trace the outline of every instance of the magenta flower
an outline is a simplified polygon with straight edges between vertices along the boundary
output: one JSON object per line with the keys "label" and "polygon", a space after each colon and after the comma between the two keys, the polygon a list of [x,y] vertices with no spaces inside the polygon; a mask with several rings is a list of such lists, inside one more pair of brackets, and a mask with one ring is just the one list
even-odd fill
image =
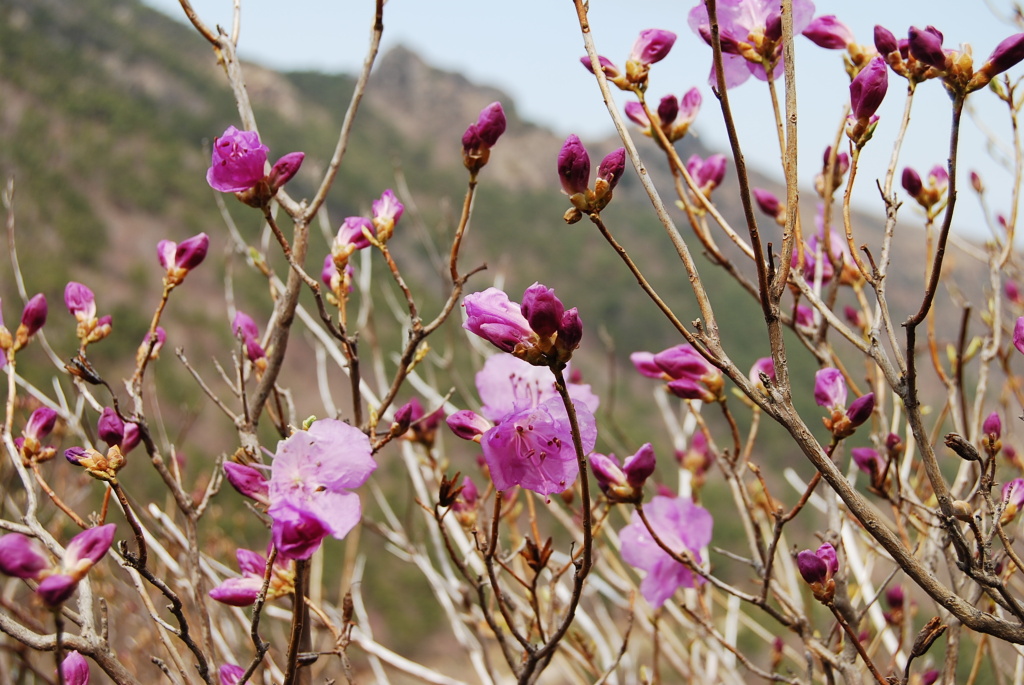
{"label": "magenta flower", "polygon": [[[532,365],[509,354],[496,354],[488,358],[483,367],[475,376],[475,384],[482,404],[481,414],[492,422],[498,422],[508,415],[559,397],[552,374],[545,368]],[[600,401],[589,385],[570,381],[567,385],[568,393],[576,406],[584,405],[592,414],[597,411]],[[564,373],[571,377],[571,368],[567,367]]]}
{"label": "magenta flower", "polygon": [[815,598],[824,603],[830,603],[835,594],[835,584],[833,577],[838,571],[838,559],[834,548],[829,543],[825,543],[815,551],[805,550],[798,553],[796,560],[798,570],[803,578],[810,586]]}
{"label": "magenta flower", "polygon": [[910,27],[908,34],[908,44],[910,56],[919,61],[923,62],[940,70],[944,70],[946,65],[946,52],[942,49],[943,35],[939,30],[932,26],[928,26],[923,30],[916,27]]}
{"label": "magenta flower", "polygon": [[1016,321],[1013,332],[1012,340],[1015,347],[1024,355],[1024,317],[1019,317]]}
{"label": "magenta flower", "polygon": [[51,459],[56,453],[55,447],[43,446],[42,442],[51,433],[55,425],[58,413],[49,407],[40,407],[33,411],[22,432],[21,436],[13,440],[23,459],[30,461],[41,462]]}
{"label": "magenta flower", "polygon": [[1001,419],[998,412],[993,412],[983,421],[982,432],[986,435],[993,435],[997,439],[1001,437],[1002,427]]}
{"label": "magenta flower", "polygon": [[118,446],[123,455],[127,455],[140,441],[138,426],[134,423],[125,423],[111,407],[105,407],[97,424],[97,434],[109,447]]}
{"label": "magenta flower", "polygon": [[[698,114],[702,103],[702,96],[697,88],[692,88],[679,99],[672,95],[667,95],[662,98],[657,109],[657,122],[669,142],[674,142],[684,137]],[[625,105],[626,116],[643,128],[643,133],[650,137],[654,137],[651,127],[651,122],[644,111],[643,106],[640,102],[631,101]]]}
{"label": "magenta flower", "polygon": [[[467,410],[449,416],[449,425],[459,437],[480,442],[496,489],[503,490],[518,485],[545,495],[566,490],[576,479],[578,468],[567,415],[550,373],[510,355],[491,356],[476,376],[476,384],[483,404],[483,418]],[[596,441],[596,424],[592,413],[600,402],[587,385],[569,383],[567,388],[576,410],[584,451],[590,453]]]}
{"label": "magenta flower", "polygon": [[876,25],[873,32],[874,44],[881,56],[886,57],[892,53],[900,52],[899,43],[893,33],[884,27]]}
{"label": "magenta flower", "polygon": [[233,126],[229,126],[221,137],[216,138],[213,147],[210,167],[207,173],[207,181],[212,188],[221,192],[241,192],[252,188],[265,178],[265,168],[269,151],[266,145],[261,143],[257,131],[240,131]]}
{"label": "magenta flower", "polygon": [[178,285],[183,281],[188,272],[200,264],[205,258],[209,245],[209,236],[205,233],[201,233],[178,244],[169,240],[161,240],[157,246],[157,252],[159,263],[165,271],[165,283],[171,285]]}
{"label": "magenta flower", "polygon": [[1024,59],[1024,33],[1019,33],[1002,40],[979,70],[988,79],[1011,68]]}
{"label": "magenta flower", "polygon": [[251,465],[240,464],[235,462],[225,461],[223,466],[227,480],[240,494],[269,507],[269,482],[263,471]]}
{"label": "magenta flower", "polygon": [[629,60],[648,65],[661,61],[667,56],[677,38],[676,34],[667,30],[653,29],[646,29],[641,31],[629,55]]}
{"label": "magenta flower", "polygon": [[40,571],[36,578],[40,580],[35,593],[50,607],[58,606],[73,594],[78,584],[91,568],[104,556],[111,545],[116,528],[115,524],[108,524],[88,529],[73,537],[65,551],[64,557],[59,564]]}
{"label": "magenta flower", "polygon": [[[703,581],[684,565],[677,561],[656,542],[636,512],[631,514],[631,523],[620,531],[621,552],[623,560],[646,573],[640,585],[640,592],[652,607],[658,608],[681,587],[693,587]],[[697,564],[701,563],[700,550],[711,542],[713,521],[709,512],[686,498],[674,498],[656,495],[645,508],[648,520],[661,542],[675,553],[689,555]]]}
{"label": "magenta flower", "polygon": [[[621,73],[617,66],[610,60],[603,56],[598,56],[598,60],[602,71],[608,79],[614,81],[619,78]],[[589,56],[584,56],[579,59],[585,68],[593,74],[594,72],[593,66]]]}
{"label": "magenta flower", "polygon": [[245,673],[246,669],[234,664],[225,664],[220,667],[218,674],[220,685],[246,685],[240,681],[242,677]]}
{"label": "magenta flower", "polygon": [[0,573],[22,579],[37,579],[43,571],[50,568],[50,560],[45,550],[37,540],[18,533],[10,533],[0,537]]}
{"label": "magenta flower", "polygon": [[902,173],[901,180],[901,185],[911,197],[917,198],[923,189],[923,184],[920,176],[912,167],[905,167]]}
{"label": "magenta flower", "polygon": [[70,651],[61,663],[61,672],[65,685],[88,685],[90,681],[90,672],[87,660],[78,651]]}
{"label": "magenta flower", "polygon": [[340,269],[348,265],[349,257],[356,251],[371,246],[369,236],[376,237],[373,222],[363,217],[350,216],[345,219],[339,229],[337,234],[332,243],[331,255],[336,268]]}
{"label": "magenta flower", "polygon": [[784,211],[784,207],[776,196],[768,190],[757,188],[753,188],[752,192],[756,203],[761,211],[767,215],[777,219]]}
{"label": "magenta flower", "polygon": [[611,502],[638,502],[642,500],[644,483],[653,473],[656,466],[654,451],[650,443],[646,443],[633,455],[627,458],[620,469],[617,459],[614,455],[592,454],[589,460],[599,487]]}
{"label": "magenta flower", "polygon": [[[467,317],[463,327],[490,342],[500,349],[538,366],[545,366],[554,363],[563,364],[571,358],[573,352],[579,345],[582,334],[582,326],[575,308],[566,310],[553,291],[536,282],[524,294],[524,302],[522,306],[510,301],[505,293],[495,288],[465,296],[464,303]],[[557,327],[552,317],[558,315]],[[542,330],[536,330],[531,323],[536,324]]]}
{"label": "magenta flower", "polygon": [[[45,296],[40,293],[29,299],[23,310],[21,320],[14,337],[14,344],[13,348],[15,352],[25,347],[33,336],[39,331],[46,322],[48,311],[48,305]],[[0,327],[2,327],[2,321],[0,321]]]}
{"label": "magenta flower", "polygon": [[[573,484],[579,471],[567,414],[560,397],[511,414],[482,436],[481,445],[496,490],[506,490],[516,485],[545,495],[563,491]],[[576,410],[584,452],[589,453],[595,445],[597,432],[593,415],[581,405]]]}
{"label": "magenta flower", "polygon": [[840,21],[833,15],[824,15],[813,19],[802,34],[820,47],[828,49],[844,49],[856,40],[850,28]]}
{"label": "magenta flower", "polygon": [[[779,76],[778,67],[782,63],[780,26],[781,0],[720,0],[717,4],[717,10],[723,54],[723,64],[726,88],[733,88],[745,82],[752,74],[761,80],[767,80],[766,67],[774,62],[773,76]],[[709,16],[704,2],[700,2],[689,12],[688,21],[690,28],[710,45],[711,41]],[[812,22],[815,5],[809,0],[793,0],[793,29],[796,34],[802,33]],[[717,89],[717,81],[712,65],[709,83]]]}
{"label": "magenta flower", "polygon": [[71,314],[74,315],[79,322],[94,320],[97,313],[94,294],[88,287],[80,283],[71,281],[66,285],[64,297],[66,306]]}
{"label": "magenta flower", "polygon": [[280,188],[293,178],[300,168],[305,156],[303,152],[292,152],[281,157],[273,166],[267,179],[272,193],[276,193]]}
{"label": "magenta flower", "polygon": [[576,134],[571,134],[564,143],[558,155],[557,166],[563,192],[570,196],[587,191],[590,173],[590,161],[588,153]]}
{"label": "magenta flower", "polygon": [[869,476],[872,488],[881,491],[884,487],[887,468],[888,468],[886,460],[875,448],[866,447],[851,449],[851,456],[856,466],[863,472]]}
{"label": "magenta flower", "polygon": [[1004,503],[1004,507],[1003,512],[1000,518],[1000,523],[1003,525],[1010,523],[1024,504],[1024,479],[1020,478],[1015,478],[1005,483],[1002,488],[1001,493],[1001,498]]}
{"label": "magenta flower", "polygon": [[888,79],[887,75],[888,71],[885,61],[880,57],[874,57],[858,74],[850,84],[851,105],[853,116],[858,122],[868,122],[878,109],[887,91]]}
{"label": "magenta flower", "polygon": [[630,355],[631,360],[639,372],[644,376],[668,381],[667,389],[680,398],[710,402],[717,401],[721,396],[724,383],[722,372],[705,360],[695,348],[688,344],[680,344],[656,354],[648,352],[636,352]]}
{"label": "magenta flower", "polygon": [[474,174],[488,162],[490,150],[496,143],[499,138],[506,130],[506,117],[500,102],[493,102],[482,110],[476,123],[470,125],[465,132],[462,139],[464,165]]}
{"label": "magenta flower", "polygon": [[[243,607],[252,605],[256,600],[263,586],[267,560],[263,555],[253,551],[239,548],[236,552],[236,557],[242,576],[233,578],[228,578],[209,592],[209,596],[216,601],[233,606]],[[292,594],[294,590],[294,566],[289,562],[282,562],[278,556],[273,563],[266,599],[271,600]]]}
{"label": "magenta flower", "polygon": [[724,179],[727,163],[726,157],[721,154],[715,154],[703,159],[695,153],[688,160],[686,164],[687,170],[703,194],[709,198],[711,193]]}
{"label": "magenta flower", "polygon": [[748,376],[752,383],[762,388],[764,387],[762,379],[762,376],[767,377],[770,383],[776,382],[776,373],[772,357],[764,357],[756,360],[752,366]]}
{"label": "magenta flower", "polygon": [[352,490],[361,486],[376,468],[368,437],[357,428],[338,420],[327,418],[313,423],[309,430],[299,431],[279,443],[272,464],[268,495],[270,505],[268,512],[273,521],[272,534],[281,554],[291,558],[309,558],[326,534],[342,540],[360,520],[361,508],[359,497]]}
{"label": "magenta flower", "polygon": [[373,216],[372,223],[375,229],[375,233],[382,242],[386,242],[390,237],[396,224],[404,212],[404,205],[397,198],[392,190],[388,189],[382,193],[380,198],[372,203]]}
{"label": "magenta flower", "polygon": [[831,367],[818,370],[815,377],[814,396],[817,405],[831,409],[840,409],[845,408],[848,391],[842,373],[837,369]]}

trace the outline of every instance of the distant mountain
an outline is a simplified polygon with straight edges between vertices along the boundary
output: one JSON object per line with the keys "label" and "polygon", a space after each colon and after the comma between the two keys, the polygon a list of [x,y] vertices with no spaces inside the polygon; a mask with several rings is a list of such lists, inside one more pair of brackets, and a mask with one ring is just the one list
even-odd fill
{"label": "distant mountain", "polygon": [[[149,318],[137,303],[157,299],[160,281],[153,246],[163,237],[179,240],[204,229],[213,236],[212,253],[220,255],[229,241],[204,176],[208,160],[204,147],[237,118],[233,99],[210,48],[196,32],[132,0],[6,0],[0,7],[0,174],[16,182],[15,211],[19,253],[30,289],[48,293],[57,317],[63,285],[70,276],[97,287],[101,310],[114,312],[116,336],[96,349],[112,358],[134,350]],[[501,99],[510,123],[483,173],[463,263],[490,265],[470,286],[481,289],[499,276],[514,295],[538,279],[555,288],[565,302],[578,307],[588,330],[584,358],[595,375],[605,368],[600,331],[607,331],[620,365],[633,349],[658,349],[677,342],[678,336],[637,289],[627,270],[587,221],[568,227],[561,218],[568,205],[558,186],[554,164],[562,139],[518,117],[512,100],[499,91],[432,67],[407,49],[397,48],[379,58],[341,174],[328,202],[328,233],[345,215],[364,212],[383,189],[404,183],[417,207],[403,222],[394,246],[404,269],[433,295],[443,292],[445,266],[430,246],[452,232],[466,184],[459,138],[484,105]],[[296,149],[307,152],[305,167],[289,189],[295,197],[311,196],[317,175],[329,159],[354,82],[351,76],[308,73],[281,74],[249,63],[245,73],[264,139],[273,157]],[[604,215],[608,224],[685,322],[698,317],[686,277],[631,170]],[[720,312],[723,331],[748,341],[735,359],[742,365],[768,353],[765,336],[748,332],[761,311],[722,271],[701,260],[701,272]],[[199,311],[170,309],[169,330],[178,344],[205,352],[230,340],[223,301],[208,297]],[[675,193],[660,151],[642,140],[651,173],[669,202]],[[233,270],[240,306],[263,306],[264,298],[248,298],[246,288],[266,289],[259,278],[240,267]],[[225,273],[214,267],[189,277],[185,292],[219,291]],[[260,224],[258,214],[226,198],[243,235],[255,236]],[[898,300],[897,319],[917,301],[899,302],[902,283],[920,283],[920,275],[896,269],[889,292]],[[902,233],[896,263],[920,263],[919,235]],[[718,205],[735,227],[744,226],[739,202],[724,200]],[[587,142],[595,162],[620,143],[607,140]],[[312,249],[308,265],[314,272],[328,245],[326,236]],[[709,153],[688,137],[680,146],[681,157]],[[7,267],[0,267],[0,291],[10,302],[13,292]],[[764,241],[782,244],[776,226],[763,220]],[[736,182],[731,175],[715,198],[735,197]],[[876,235],[882,221],[860,218],[866,236]],[[804,226],[811,226],[812,192],[806,192]],[[196,397],[188,379],[180,386],[180,398]],[[692,235],[681,212],[674,214],[684,236]],[[778,188],[776,181],[755,177],[753,185]],[[749,278],[754,272],[738,259]]]}

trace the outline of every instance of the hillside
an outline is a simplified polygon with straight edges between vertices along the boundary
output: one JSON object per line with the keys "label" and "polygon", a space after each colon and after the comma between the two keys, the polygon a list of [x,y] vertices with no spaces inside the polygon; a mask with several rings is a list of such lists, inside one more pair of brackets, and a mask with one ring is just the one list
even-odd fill
{"label": "hillside", "polygon": [[[0,175],[16,182],[15,215],[19,252],[29,289],[45,291],[58,318],[63,284],[71,277],[96,287],[102,310],[115,314],[116,334],[95,351],[113,379],[121,372],[113,360],[134,349],[149,319],[137,303],[158,298],[160,275],[155,267],[154,244],[163,237],[178,240],[205,229],[212,237],[211,253],[222,254],[228,243],[222,221],[204,177],[209,141],[237,118],[229,90],[208,46],[193,30],[130,0],[7,0],[0,11]],[[451,233],[465,184],[458,143],[464,128],[489,101],[503,100],[510,124],[483,174],[463,263],[489,265],[472,285],[481,290],[498,277],[512,294],[539,280],[555,288],[564,301],[578,307],[588,331],[582,367],[603,392],[608,370],[603,339],[613,345],[615,364],[632,380],[626,355],[634,349],[662,349],[678,339],[650,302],[640,298],[626,269],[588,222],[566,227],[561,217],[568,203],[559,191],[554,166],[561,138],[516,116],[514,103],[497,90],[431,67],[410,51],[398,48],[379,58],[340,177],[328,200],[328,226],[336,226],[344,216],[365,211],[382,189],[406,184],[417,208],[403,222],[404,237],[393,246],[405,270],[430,294],[443,291],[443,266],[430,258],[433,242]],[[316,172],[327,163],[353,83],[350,76],[309,73],[282,74],[248,64],[247,79],[264,138],[274,157],[294,149],[307,151],[306,165],[289,190],[296,198],[311,195]],[[685,275],[630,170],[603,217],[685,322],[697,317]],[[229,340],[226,310],[221,298],[210,297],[197,308],[171,308],[169,332],[209,374],[208,358]],[[722,271],[701,260],[700,268],[727,335],[741,335],[749,342],[733,356],[742,365],[768,353],[763,337],[746,334],[760,310]],[[190,413],[199,412],[203,399],[169,362],[161,366],[162,380]],[[262,307],[263,298],[246,296],[249,288],[266,288],[239,263],[232,270],[239,306]],[[899,294],[921,276],[897,269],[890,287],[897,321],[917,303]],[[189,279],[193,292],[221,291],[226,272],[214,266]],[[738,227],[743,225],[739,203],[720,199],[736,196],[732,176],[716,193],[725,216]],[[656,148],[644,146],[651,173],[669,199],[672,181]],[[919,252],[919,233],[901,230],[895,262],[908,264]],[[256,236],[258,216],[231,200],[229,207],[244,235]],[[627,401],[620,419],[638,441],[652,423],[635,423]],[[0,291],[10,303],[15,299],[7,264],[0,268]],[[709,153],[688,137],[680,147],[681,157]],[[597,158],[619,145],[610,140],[586,143]],[[805,354],[790,355],[807,379],[812,368]],[[318,263],[328,244],[326,238],[315,247],[308,264]],[[626,395],[649,392],[649,386],[635,378]],[[53,342],[58,351],[72,349],[66,325],[64,337]],[[774,225],[765,221],[766,239],[779,243]],[[681,211],[674,215],[685,235],[690,234]],[[882,222],[861,217],[868,233]],[[754,186],[778,187],[770,180],[754,178]]]}

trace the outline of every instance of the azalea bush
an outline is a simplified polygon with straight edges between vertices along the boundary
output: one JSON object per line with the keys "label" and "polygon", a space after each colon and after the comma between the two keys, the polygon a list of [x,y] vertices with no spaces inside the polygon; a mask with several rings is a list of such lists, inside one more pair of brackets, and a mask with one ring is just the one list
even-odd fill
{"label": "azalea bush", "polygon": [[[68,281],[59,317],[20,273],[20,324],[0,329],[0,363],[6,374],[0,571],[7,577],[0,616],[10,682],[222,683],[385,682],[393,675],[423,682],[673,682],[900,683],[1007,682],[1024,671],[1024,582],[1016,540],[1024,497],[1024,465],[1012,429],[1024,403],[1017,355],[1024,352],[1024,301],[1018,289],[1015,225],[1020,183],[1008,197],[986,198],[1005,213],[991,239],[970,252],[984,283],[963,283],[948,259],[958,182],[984,197],[985,176],[956,166],[962,113],[976,97],[1002,102],[1018,166],[983,173],[1020,175],[1018,64],[1024,57],[1024,33],[1006,36],[983,61],[930,26],[857,38],[836,16],[817,14],[810,0],[706,0],[689,11],[689,26],[644,29],[633,46],[599,46],[626,62],[605,58],[592,41],[585,2],[574,1],[586,50],[583,59],[623,141],[592,169],[591,151],[573,134],[550,156],[551,192],[566,195],[564,221],[603,240],[638,284],[620,297],[659,312],[676,337],[665,350],[630,350],[618,360],[648,390],[628,399],[665,425],[634,445],[613,429],[616,417],[597,389],[600,327],[582,303],[564,302],[526,259],[510,266],[534,284],[521,293],[505,291],[481,265],[467,265],[462,254],[475,202],[508,126],[501,102],[485,107],[460,140],[467,179],[461,213],[448,234],[441,298],[391,248],[405,239],[407,197],[393,189],[350,200],[368,211],[332,223],[329,242],[312,232],[339,171],[383,29],[380,0],[369,52],[332,155],[309,199],[288,194],[305,152],[271,153],[276,141],[261,138],[236,51],[239,28],[213,30],[182,0],[190,21],[211,46],[237,102],[237,124],[210,134],[210,203],[237,203],[262,226],[264,239],[243,236],[225,210],[225,229],[152,245],[163,288],[157,301],[136,303],[150,323],[122,383],[112,380],[93,352],[118,331],[98,300],[99,285]],[[193,274],[229,252],[265,281],[271,316],[262,325],[225,293],[226,329],[235,343],[218,362],[219,382],[191,364],[178,341],[171,361],[165,315],[204,300]],[[794,42],[841,53],[836,76],[850,83],[846,110],[812,178],[797,169]],[[605,213],[623,178],[636,172],[665,235],[681,264],[697,302],[697,316],[659,294]],[[917,88],[944,88],[951,101],[951,145],[928,175],[901,165],[898,142],[884,168],[862,168],[861,155],[880,126],[905,131]],[[163,416],[153,366],[175,363],[208,398],[232,449],[187,469]],[[416,573],[419,590],[394,588],[407,623],[428,592],[435,653],[400,654],[364,596],[368,555]],[[751,186],[728,96],[738,88],[769,89],[785,195]],[[704,287],[695,251],[728,274],[763,316],[735,340],[721,334],[715,312],[735,305]],[[894,233],[917,230],[922,284],[904,321],[888,296]],[[679,80],[658,66],[679,39],[706,42],[711,78],[682,94],[650,98]],[[709,110],[700,92],[713,93],[730,135],[731,153],[681,159],[676,146]],[[851,192],[857,183],[877,184],[882,230],[866,231],[851,217]],[[771,421],[783,428],[787,460],[808,463],[811,477],[776,473],[761,426]],[[650,137],[670,176],[652,179],[635,143]],[[321,391],[323,408],[310,417],[297,412],[292,392]],[[903,90],[906,104],[902,121],[880,120],[879,105]],[[982,304],[954,311],[942,290],[969,290]],[[318,366],[288,365],[308,343],[318,351]],[[39,367],[55,379],[48,385],[30,383],[24,369]],[[391,313],[386,335],[368,322],[376,310]],[[720,209],[741,205],[744,223],[733,226]],[[615,109],[611,88],[631,95],[623,113]],[[78,346],[58,347],[57,327],[76,337]],[[730,166],[739,183],[734,195],[722,184]],[[751,369],[733,361],[757,350]]]}

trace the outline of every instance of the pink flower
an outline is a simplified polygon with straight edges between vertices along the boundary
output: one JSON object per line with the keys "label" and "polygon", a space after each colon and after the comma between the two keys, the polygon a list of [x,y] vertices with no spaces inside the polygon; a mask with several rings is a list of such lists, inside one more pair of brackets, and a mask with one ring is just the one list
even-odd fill
{"label": "pink flower", "polygon": [[[490,357],[476,377],[477,388],[484,405],[482,412],[494,425],[472,412],[462,411],[449,417],[449,425],[459,437],[480,442],[496,489],[503,490],[518,485],[545,495],[566,490],[576,479],[578,467],[567,414],[561,399],[554,387],[553,376],[545,369],[531,365],[510,355],[503,354]],[[568,391],[576,411],[585,454],[592,450],[596,441],[596,424],[592,413],[600,402],[587,385],[568,383]]]}
{"label": "pink flower", "polygon": [[1014,346],[1024,355],[1024,317],[1019,317],[1015,324],[1012,338]]}
{"label": "pink flower", "polygon": [[267,180],[272,193],[275,192],[293,178],[300,168],[305,156],[303,152],[293,152],[285,155],[278,160],[273,166]]}
{"label": "pink flower", "polygon": [[805,550],[798,553],[796,561],[798,570],[805,581],[811,586],[812,592],[818,600],[827,603],[831,601],[834,596],[835,590],[834,574],[838,572],[838,559],[834,548],[829,543],[825,543],[815,551]]}
{"label": "pink flower", "polygon": [[94,294],[88,287],[80,283],[71,281],[66,285],[64,297],[66,306],[71,314],[73,314],[79,322],[95,319],[97,313]]}
{"label": "pink flower", "polygon": [[50,560],[45,550],[37,540],[18,533],[10,533],[0,537],[0,572],[13,577],[25,579],[37,579],[43,571],[50,568]]}
{"label": "pink flower", "polygon": [[369,439],[357,428],[338,420],[329,418],[317,421],[307,430],[296,431],[291,437],[280,442],[272,463],[268,495],[270,505],[268,512],[273,521],[272,533],[281,553],[290,558],[308,558],[319,545],[320,539],[327,534],[341,540],[360,521],[361,507],[359,497],[352,490],[361,486],[378,466],[371,455]]}
{"label": "pink flower", "polygon": [[[631,514],[631,523],[620,531],[621,551],[623,560],[646,573],[640,587],[641,593],[652,607],[658,608],[681,587],[693,587],[702,581],[685,566],[677,561],[656,542],[636,512]],[[697,564],[701,563],[700,550],[711,542],[713,521],[709,512],[686,498],[673,498],[656,495],[644,509],[652,528],[665,546],[678,554],[689,554]]]}
{"label": "pink flower", "polygon": [[245,673],[246,669],[234,664],[223,664],[219,670],[218,675],[221,685],[246,685],[239,680]]}
{"label": "pink flower", "polygon": [[564,143],[558,155],[557,168],[563,192],[571,196],[578,193],[585,193],[588,187],[590,172],[590,161],[588,153],[576,134],[571,134]]}
{"label": "pink flower", "polygon": [[817,405],[831,409],[845,408],[847,395],[847,388],[842,373],[837,369],[831,367],[818,370],[815,377],[814,396]]}
{"label": "pink flower", "polygon": [[631,354],[631,361],[642,375],[668,381],[667,387],[674,394],[683,399],[700,400],[708,402],[716,401],[720,396],[724,383],[722,373],[703,358],[697,350],[688,344],[681,344],[653,355],[648,352],[638,352]]}
{"label": "pink flower", "polygon": [[817,45],[827,49],[844,49],[856,40],[850,28],[840,21],[833,15],[824,15],[813,19],[802,34]]}
{"label": "pink flower", "polygon": [[[241,577],[228,578],[208,593],[211,598],[225,604],[242,607],[252,605],[256,600],[263,586],[267,560],[262,554],[246,549],[240,549],[235,551]],[[294,590],[294,566],[289,562],[282,562],[280,554],[272,566],[266,599],[271,600],[291,594]]]}
{"label": "pink flower", "polygon": [[710,197],[710,193],[724,180],[727,163],[726,157],[721,154],[715,154],[703,159],[695,153],[688,160],[686,166],[688,172],[694,180],[697,186],[706,197]]}
{"label": "pink flower", "polygon": [[216,138],[213,147],[210,167],[207,173],[207,181],[213,189],[223,192],[241,192],[253,187],[265,178],[265,167],[269,150],[266,145],[261,143],[258,134],[254,131],[240,131],[233,126],[229,126],[221,137]]}
{"label": "pink flower", "polygon": [[223,466],[227,480],[240,494],[269,507],[269,482],[262,471],[250,465],[240,464],[235,462],[225,461]]}
{"label": "pink flower", "polygon": [[664,59],[672,48],[677,37],[675,33],[666,30],[656,29],[646,29],[641,31],[629,55],[629,60],[648,65],[655,63]]}
{"label": "pink flower", "polygon": [[61,672],[65,685],[88,685],[90,680],[90,672],[87,660],[78,651],[70,651],[61,663]]}
{"label": "pink flower", "polygon": [[[718,0],[717,10],[723,54],[726,88],[733,88],[745,82],[751,74],[763,81],[767,79],[765,59],[774,60],[776,68],[772,75],[779,76],[778,67],[782,63],[780,34],[774,35],[780,26],[781,0]],[[700,2],[689,12],[688,21],[690,28],[710,45],[711,41],[709,16],[704,2]],[[810,0],[793,0],[793,29],[796,34],[802,33],[810,24],[813,18],[814,6]],[[713,66],[709,84],[718,88]]]}
{"label": "pink flower", "polygon": [[880,57],[874,57],[858,74],[850,84],[851,105],[853,116],[856,120],[866,122],[874,115],[881,103],[887,91],[888,79],[886,62]]}
{"label": "pink flower", "polygon": [[464,165],[474,174],[488,162],[490,150],[505,131],[507,126],[506,117],[500,102],[493,102],[482,110],[476,122],[468,127],[462,138]]}
{"label": "pink flower", "polygon": [[637,502],[642,500],[644,484],[653,473],[656,466],[654,451],[650,443],[646,443],[633,455],[627,458],[621,468],[614,455],[592,454],[589,460],[598,484],[611,502]]}
{"label": "pink flower", "polygon": [[190,270],[198,266],[205,258],[209,245],[209,236],[205,233],[201,233],[178,244],[169,240],[161,240],[157,246],[157,251],[159,263],[166,273],[165,278],[166,282],[176,285],[181,283]]}
{"label": "pink flower", "polygon": [[372,223],[380,240],[384,242],[390,238],[395,225],[401,217],[404,211],[404,205],[397,198],[392,190],[388,189],[382,193],[380,198],[372,203],[373,216]]}
{"label": "pink flower", "polygon": [[15,334],[14,350],[17,351],[27,345],[29,341],[42,327],[46,322],[48,311],[48,305],[45,296],[40,293],[29,299],[23,310],[19,326]]}
{"label": "pink flower", "polygon": [[[536,282],[524,294],[524,305],[519,305],[510,301],[505,293],[495,288],[465,296],[464,303],[467,318],[462,327],[490,342],[500,349],[538,366],[567,362],[579,345],[582,335],[582,324],[575,308],[566,310],[553,291]],[[536,330],[528,317],[533,317],[533,322],[542,330]],[[556,314],[559,319],[555,328],[553,318]]]}

